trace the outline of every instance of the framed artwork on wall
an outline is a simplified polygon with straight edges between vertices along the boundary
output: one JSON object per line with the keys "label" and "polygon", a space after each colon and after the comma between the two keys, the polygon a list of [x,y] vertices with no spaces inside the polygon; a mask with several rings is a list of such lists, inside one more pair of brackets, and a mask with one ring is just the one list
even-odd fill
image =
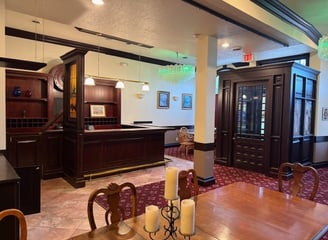
{"label": "framed artwork on wall", "polygon": [[105,106],[103,105],[90,105],[90,116],[93,117],[105,117],[106,115],[105,110]]}
{"label": "framed artwork on wall", "polygon": [[328,121],[328,107],[323,107],[322,110],[322,120],[324,121]]}
{"label": "framed artwork on wall", "polygon": [[192,94],[183,93],[182,96],[182,109],[189,110],[193,109],[192,108]]}
{"label": "framed artwork on wall", "polygon": [[169,108],[170,102],[170,92],[164,91],[158,91],[157,94],[157,108],[161,109],[165,109]]}
{"label": "framed artwork on wall", "polygon": [[170,92],[162,91],[157,91],[157,108],[169,108],[170,106]]}

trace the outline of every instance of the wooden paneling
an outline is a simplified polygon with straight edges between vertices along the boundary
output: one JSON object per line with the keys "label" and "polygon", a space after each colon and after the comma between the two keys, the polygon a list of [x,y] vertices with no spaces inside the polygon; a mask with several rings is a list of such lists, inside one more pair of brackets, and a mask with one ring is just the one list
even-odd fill
{"label": "wooden paneling", "polygon": [[56,131],[51,131],[45,132],[42,136],[43,153],[42,162],[42,175],[43,179],[46,179],[60,176],[62,175],[62,171],[63,149],[63,132],[60,130]]}
{"label": "wooden paneling", "polygon": [[[317,71],[299,64],[290,62],[260,67],[255,67],[223,72],[219,72],[220,82],[220,90],[218,98],[217,134],[216,161],[218,163],[234,166],[265,173],[265,174],[275,176],[281,163],[286,162],[300,162],[306,164],[312,164],[315,106],[316,87]],[[261,81],[266,81],[265,112],[265,127],[264,136],[261,136],[261,140],[251,139],[238,139],[237,137],[235,124],[238,119],[237,111],[238,103],[236,88],[240,84],[256,84]]]}
{"label": "wooden paneling", "polygon": [[7,155],[8,159],[13,166],[14,167],[20,167],[33,166],[40,165],[41,161],[41,139],[39,134],[25,133],[17,134],[13,134],[7,133]]}

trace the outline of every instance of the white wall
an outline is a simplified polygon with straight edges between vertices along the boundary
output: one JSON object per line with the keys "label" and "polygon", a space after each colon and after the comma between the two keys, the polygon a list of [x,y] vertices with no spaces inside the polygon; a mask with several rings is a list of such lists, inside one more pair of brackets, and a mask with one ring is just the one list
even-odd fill
{"label": "white wall", "polygon": [[[142,92],[145,94],[143,99],[136,98],[136,94],[141,92],[141,84],[125,82],[125,89],[122,90],[122,95],[121,122],[127,124],[133,123],[133,121],[152,121],[154,125],[162,126],[183,125],[194,125],[194,108],[191,110],[182,110],[181,101],[181,93],[189,93],[193,95],[193,104],[195,101],[195,81],[194,77],[177,80],[163,80],[158,74],[158,70],[161,66],[107,55],[103,54],[99,54],[99,62],[98,59],[98,53],[94,52],[87,52],[85,59],[85,71],[86,75],[92,75],[104,77],[116,78],[145,81],[149,82],[150,92]],[[51,67],[61,62],[60,56],[73,49],[51,44],[43,43],[6,36],[6,43],[7,57],[49,62],[49,66],[40,71],[48,72]],[[157,91],[170,91],[170,107],[167,109],[157,109]],[[127,63],[126,68],[120,65],[121,61]],[[172,100],[173,95],[178,97],[177,101]]]}
{"label": "white wall", "polygon": [[[179,125],[194,125],[194,108],[191,110],[182,110],[181,98],[182,93],[189,93],[193,95],[193,104],[195,101],[195,81],[194,77],[188,77],[184,79],[176,80],[163,80],[158,74],[158,70],[161,66],[122,58],[110,56],[103,54],[99,54],[99,76],[104,77],[117,78],[149,82],[150,90],[149,92],[142,92],[141,89],[142,85],[137,83],[125,82],[125,87],[122,91],[121,123],[131,124],[134,121],[152,121],[154,125],[162,126]],[[86,65],[85,70],[86,74],[98,76],[98,53],[90,52],[86,56]],[[166,91],[170,92],[170,107],[167,109],[157,109],[157,91]],[[144,93],[144,98],[140,99],[135,95],[138,93]],[[173,102],[173,96],[177,96],[178,100]],[[127,63],[127,66],[121,66],[122,62]]]}
{"label": "white wall", "polygon": [[[310,67],[319,70],[320,72],[317,84],[317,102],[316,106],[315,127],[315,133],[314,131],[315,136],[328,136],[328,121],[322,120],[322,107],[328,108],[328,96],[327,92],[328,86],[328,61],[320,61],[317,54],[312,54],[310,58]],[[325,161],[328,161],[328,142],[324,141],[319,141],[314,144],[313,162],[317,163]]]}

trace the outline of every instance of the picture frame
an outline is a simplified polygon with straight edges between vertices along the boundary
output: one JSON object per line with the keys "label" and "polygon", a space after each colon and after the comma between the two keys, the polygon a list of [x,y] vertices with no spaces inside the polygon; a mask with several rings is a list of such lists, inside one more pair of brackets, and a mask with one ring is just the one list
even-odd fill
{"label": "picture frame", "polygon": [[182,109],[185,110],[191,110],[192,108],[192,94],[184,93],[182,95]]}
{"label": "picture frame", "polygon": [[105,107],[104,105],[90,105],[90,116],[93,117],[104,117],[106,116]]}
{"label": "picture frame", "polygon": [[157,108],[162,109],[168,109],[170,105],[170,92],[166,91],[158,91],[157,94]]}
{"label": "picture frame", "polygon": [[323,107],[322,110],[322,120],[324,121],[328,121],[328,107]]}

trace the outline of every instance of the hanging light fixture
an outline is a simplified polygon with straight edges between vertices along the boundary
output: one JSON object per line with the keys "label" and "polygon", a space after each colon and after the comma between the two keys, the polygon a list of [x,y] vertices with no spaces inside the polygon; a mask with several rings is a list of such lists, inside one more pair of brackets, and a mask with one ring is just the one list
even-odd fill
{"label": "hanging light fixture", "polygon": [[117,88],[121,89],[125,88],[125,86],[123,82],[121,81],[117,81],[115,88]]}
{"label": "hanging light fixture", "polygon": [[86,79],[85,77],[84,85],[93,86],[95,86],[95,80],[91,77],[87,77]]}
{"label": "hanging light fixture", "polygon": [[[195,68],[193,65],[185,64],[173,64],[175,65],[170,65],[164,66],[158,69],[158,73],[161,78],[170,81],[178,81],[186,78],[190,78],[195,76]],[[177,57],[177,61],[179,60],[179,56],[178,52],[176,53]]]}
{"label": "hanging light fixture", "polygon": [[[99,72],[100,64],[100,48],[99,43],[98,41],[97,56],[97,75],[99,79],[100,76]],[[95,86],[95,81],[93,77],[92,76],[88,76],[90,77],[85,78],[84,85],[93,86]]]}
{"label": "hanging light fixture", "polygon": [[148,83],[144,82],[142,86],[142,91],[150,91],[150,89]]}
{"label": "hanging light fixture", "polygon": [[102,0],[92,0],[92,3],[95,5],[103,5],[104,3],[104,1]]}

